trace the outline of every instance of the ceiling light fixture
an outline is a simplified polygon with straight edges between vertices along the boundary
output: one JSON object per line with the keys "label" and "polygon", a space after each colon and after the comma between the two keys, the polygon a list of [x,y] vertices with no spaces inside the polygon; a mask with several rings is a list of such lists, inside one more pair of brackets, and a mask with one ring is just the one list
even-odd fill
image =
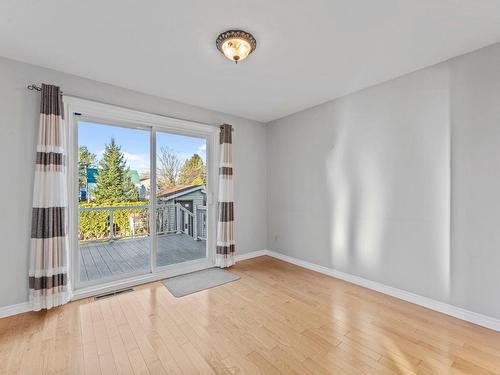
{"label": "ceiling light fixture", "polygon": [[216,45],[219,51],[228,59],[237,63],[250,55],[256,48],[256,40],[250,33],[240,30],[228,30],[219,35],[216,41]]}

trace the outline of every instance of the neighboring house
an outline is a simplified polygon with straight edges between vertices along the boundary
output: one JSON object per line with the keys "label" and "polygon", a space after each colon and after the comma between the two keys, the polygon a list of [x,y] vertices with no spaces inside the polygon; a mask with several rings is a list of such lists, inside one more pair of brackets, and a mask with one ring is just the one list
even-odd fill
{"label": "neighboring house", "polygon": [[141,186],[144,190],[145,194],[145,199],[149,199],[150,196],[151,186],[150,174],[148,173],[144,173],[140,175],[140,182]]}
{"label": "neighboring house", "polygon": [[206,203],[206,192],[203,185],[194,185],[188,186],[183,185],[179,186],[176,186],[163,191],[157,193],[158,204],[166,203],[180,203],[187,209],[191,212],[194,212],[193,209],[196,206],[204,206]]}
{"label": "neighboring house", "polygon": [[128,172],[129,177],[130,177],[133,184],[137,186],[138,185],[140,185],[140,179],[139,174],[137,170],[131,170],[131,168]]}
{"label": "neighboring house", "polygon": [[[196,185],[184,186],[173,187],[157,193],[156,226],[157,234],[182,233],[186,234],[192,237],[196,240],[206,240],[207,221],[206,212],[206,192],[203,185]],[[134,214],[129,216],[129,222],[133,234],[137,228],[145,227],[148,220],[147,216],[137,215]],[[142,184],[143,187],[147,179],[143,179]]]}
{"label": "neighboring house", "polygon": [[96,177],[98,173],[98,169],[96,168],[87,168],[86,171],[86,180],[87,184],[85,188],[81,189],[80,190],[80,201],[89,201],[93,200],[93,196],[92,193],[94,189],[95,191],[96,185]]}
{"label": "neighboring house", "polygon": [[[157,193],[157,199],[158,207],[164,215],[159,215],[159,221],[158,226],[161,232],[170,232],[178,229],[180,227],[183,232],[193,236],[195,231],[194,226],[196,226],[196,230],[198,234],[196,237],[204,238],[206,229],[206,192],[203,185],[193,185],[189,186],[176,186],[166,190]],[[177,225],[176,217],[179,216],[179,227]],[[182,208],[177,208],[178,203]]]}
{"label": "neighboring house", "polygon": [[[94,198],[92,193],[96,186],[96,178],[100,170],[96,168],[87,168],[87,187],[83,189],[80,189],[80,201],[92,201]],[[131,180],[139,194],[140,199],[149,199],[149,185],[144,184],[137,170],[129,170],[128,174],[130,175]],[[149,183],[149,176],[148,181]]]}
{"label": "neighboring house", "polygon": [[137,170],[129,170],[128,173],[129,176],[136,189],[137,190],[139,195],[139,199],[145,199],[147,194],[146,189],[146,188],[142,183],[141,179]]}

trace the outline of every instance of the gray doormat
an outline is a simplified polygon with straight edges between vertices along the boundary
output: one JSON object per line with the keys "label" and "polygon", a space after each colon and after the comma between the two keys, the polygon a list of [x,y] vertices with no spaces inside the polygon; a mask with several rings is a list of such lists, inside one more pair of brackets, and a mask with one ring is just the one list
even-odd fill
{"label": "gray doormat", "polygon": [[175,297],[181,297],[203,290],[212,288],[230,282],[240,279],[239,276],[220,268],[210,268],[207,269],[191,273],[170,278],[162,280],[162,282]]}

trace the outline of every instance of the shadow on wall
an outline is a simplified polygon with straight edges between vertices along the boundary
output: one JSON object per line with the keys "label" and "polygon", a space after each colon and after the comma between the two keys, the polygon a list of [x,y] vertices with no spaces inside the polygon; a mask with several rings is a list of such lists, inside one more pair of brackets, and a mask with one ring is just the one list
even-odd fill
{"label": "shadow on wall", "polygon": [[[449,303],[450,298],[451,260],[449,237],[450,220],[449,127],[448,102],[449,94],[446,84],[446,75],[436,72],[435,76],[417,77],[411,77],[338,100],[334,103],[330,125],[336,129],[333,140],[322,157],[327,185],[327,208],[325,218],[328,224],[328,248],[331,266],[335,269]],[[402,91],[405,84],[413,87]]]}
{"label": "shadow on wall", "polygon": [[[329,202],[330,226],[330,246],[331,264],[340,269],[344,269],[350,265],[356,265],[363,269],[369,270],[379,267],[382,256],[381,250],[383,246],[383,222],[381,218],[385,216],[386,196],[382,181],[382,177],[376,163],[376,158],[370,153],[374,151],[364,147],[360,151],[352,152],[356,141],[344,127],[338,126],[334,146],[326,155],[325,160]],[[345,118],[336,120],[338,125],[350,121]],[[350,115],[346,112],[345,117]]]}

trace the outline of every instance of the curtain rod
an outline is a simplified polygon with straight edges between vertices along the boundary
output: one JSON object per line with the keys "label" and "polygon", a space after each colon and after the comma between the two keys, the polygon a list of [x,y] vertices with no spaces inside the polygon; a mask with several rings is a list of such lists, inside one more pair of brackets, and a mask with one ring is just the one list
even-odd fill
{"label": "curtain rod", "polygon": [[[41,91],[41,87],[36,85],[37,84],[31,84],[27,86],[27,89],[34,91]],[[223,125],[220,125],[219,128],[222,129],[223,127]],[[230,129],[233,131],[234,131],[234,128]],[[64,92],[60,91],[61,94],[64,94],[62,93]],[[210,124],[205,124],[208,125],[212,125]],[[185,121],[189,121],[191,120],[187,120]]]}
{"label": "curtain rod", "polygon": [[41,91],[41,87],[35,85],[35,84],[31,84],[27,86],[27,89],[31,90],[40,91]]}
{"label": "curtain rod", "polygon": [[[34,91],[39,91],[40,93],[41,89],[42,91],[41,86],[38,86],[35,84],[31,84],[27,86],[27,89]],[[61,90],[60,92],[61,96],[63,93]]]}

